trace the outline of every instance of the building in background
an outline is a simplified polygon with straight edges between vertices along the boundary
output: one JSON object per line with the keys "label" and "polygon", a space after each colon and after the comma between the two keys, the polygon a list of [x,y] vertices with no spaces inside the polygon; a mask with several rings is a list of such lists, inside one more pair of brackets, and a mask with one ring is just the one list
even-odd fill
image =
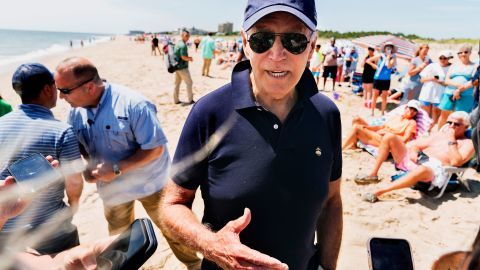
{"label": "building in background", "polygon": [[229,22],[224,22],[226,23],[219,24],[218,28],[218,32],[221,33],[229,33],[233,32],[233,23]]}
{"label": "building in background", "polygon": [[192,35],[206,35],[210,32],[205,30],[195,28],[193,25],[191,28],[179,28],[178,30],[178,34],[180,34],[183,29],[184,31],[184,29],[188,31]]}

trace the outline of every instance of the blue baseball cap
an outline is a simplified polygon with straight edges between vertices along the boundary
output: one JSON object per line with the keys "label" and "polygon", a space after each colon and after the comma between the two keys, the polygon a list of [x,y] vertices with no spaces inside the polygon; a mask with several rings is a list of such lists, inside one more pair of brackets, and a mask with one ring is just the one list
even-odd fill
{"label": "blue baseball cap", "polygon": [[313,0],[248,0],[247,6],[245,10],[244,16],[243,29],[246,31],[250,29],[256,22],[265,16],[272,13],[281,11],[290,13],[300,19],[310,30],[315,31],[317,23],[315,1]]}
{"label": "blue baseball cap", "polygon": [[38,63],[27,63],[19,66],[14,73],[12,77],[12,86],[16,92],[20,95],[25,91],[35,89],[39,89],[46,85],[54,82],[54,78],[52,73],[44,66]]}

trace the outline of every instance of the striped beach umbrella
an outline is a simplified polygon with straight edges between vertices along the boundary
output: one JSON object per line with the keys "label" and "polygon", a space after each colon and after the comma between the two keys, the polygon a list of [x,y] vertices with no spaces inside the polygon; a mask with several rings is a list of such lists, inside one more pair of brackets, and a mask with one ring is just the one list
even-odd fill
{"label": "striped beach umbrella", "polygon": [[408,60],[414,57],[417,46],[416,44],[412,42],[402,38],[392,35],[374,35],[372,36],[368,36],[359,38],[352,40],[353,43],[365,48],[369,47],[373,47],[377,50],[381,50],[382,46],[387,42],[392,42],[397,48],[397,57],[406,59]]}

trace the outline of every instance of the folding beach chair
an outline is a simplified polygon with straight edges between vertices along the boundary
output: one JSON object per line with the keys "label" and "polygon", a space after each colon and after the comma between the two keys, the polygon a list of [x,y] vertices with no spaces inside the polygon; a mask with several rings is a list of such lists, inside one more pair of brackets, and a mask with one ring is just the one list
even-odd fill
{"label": "folding beach chair", "polygon": [[[440,187],[438,187],[439,193],[433,198],[437,199],[441,198],[446,190],[448,189],[452,190],[456,189],[459,185],[463,185],[470,193],[471,189],[467,180],[463,178],[463,175],[468,168],[475,166],[475,160],[473,157],[461,167],[451,166],[443,166],[446,177],[448,180]],[[437,188],[433,183],[428,183],[418,182],[413,188],[422,191],[431,191]],[[391,177],[393,182],[409,173],[399,169],[397,174]],[[471,138],[471,129],[468,129],[465,133],[466,138]],[[442,131],[449,126],[445,125],[441,128],[441,132]]]}

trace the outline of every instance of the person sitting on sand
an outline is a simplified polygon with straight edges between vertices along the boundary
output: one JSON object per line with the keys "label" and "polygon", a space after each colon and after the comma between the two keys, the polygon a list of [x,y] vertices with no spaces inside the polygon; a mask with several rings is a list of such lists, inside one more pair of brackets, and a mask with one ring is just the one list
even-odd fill
{"label": "person sitting on sand", "polygon": [[437,187],[442,187],[447,179],[443,166],[461,166],[471,159],[474,153],[474,147],[471,139],[465,137],[465,132],[469,125],[469,115],[463,111],[457,111],[450,115],[447,122],[448,128],[440,131],[429,136],[414,141],[408,148],[402,140],[397,136],[387,135],[383,138],[375,164],[370,174],[362,178],[354,179],[358,183],[370,183],[375,180],[378,181],[378,172],[381,166],[391,153],[395,162],[396,167],[404,171],[409,171],[406,175],[385,187],[374,192],[364,194],[363,199],[369,202],[376,202],[379,196],[390,191],[410,187],[420,182],[430,182]]}
{"label": "person sitting on sand", "polygon": [[407,105],[403,114],[396,116],[387,119],[383,125],[375,126],[369,126],[367,122],[362,118],[357,116],[352,121],[352,129],[343,143],[342,150],[355,149],[358,140],[365,144],[371,145],[376,147],[380,146],[381,143],[386,134],[391,134],[395,136],[404,143],[414,138],[417,132],[417,124],[415,119],[421,104],[417,100],[412,100]]}

